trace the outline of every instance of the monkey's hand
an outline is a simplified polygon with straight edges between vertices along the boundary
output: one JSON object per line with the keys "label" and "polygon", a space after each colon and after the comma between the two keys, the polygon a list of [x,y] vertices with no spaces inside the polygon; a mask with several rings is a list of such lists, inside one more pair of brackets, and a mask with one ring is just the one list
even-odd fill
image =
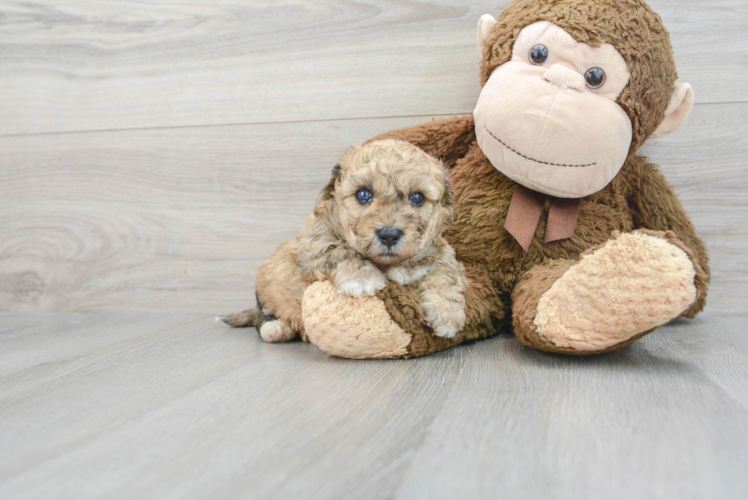
{"label": "monkey's hand", "polygon": [[317,281],[308,287],[303,295],[302,312],[305,330],[311,342],[325,352],[342,358],[361,359],[399,358],[408,357],[412,336],[393,321],[380,297],[365,296],[359,298],[347,296],[339,293],[330,281]]}
{"label": "monkey's hand", "polygon": [[697,271],[687,252],[672,233],[638,230],[632,233],[616,234],[604,244],[583,254],[580,262],[557,260],[531,269],[520,281],[513,293],[513,309],[514,331],[524,343],[544,350],[569,353],[595,353],[618,349],[682,315],[696,298]]}
{"label": "monkey's hand", "polygon": [[357,258],[351,258],[340,262],[332,272],[331,275],[333,282],[339,294],[353,297],[372,296],[386,287],[387,280],[384,274],[373,263]]}
{"label": "monkey's hand", "polygon": [[324,351],[335,356],[354,359],[403,358],[427,355],[459,344],[468,340],[487,337],[497,333],[500,327],[504,308],[484,270],[468,268],[465,272],[466,282],[464,313],[466,317],[465,325],[451,338],[437,336],[427,324],[422,308],[422,300],[414,286],[403,286],[394,281],[389,281],[386,288],[375,296],[351,297],[338,293],[331,280],[316,281],[305,290],[302,303],[302,312],[304,329],[310,341]]}

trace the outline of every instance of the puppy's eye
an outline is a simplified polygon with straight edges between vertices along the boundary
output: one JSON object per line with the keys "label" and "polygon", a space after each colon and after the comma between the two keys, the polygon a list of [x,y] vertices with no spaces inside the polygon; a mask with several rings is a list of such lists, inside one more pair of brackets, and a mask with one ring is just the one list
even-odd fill
{"label": "puppy's eye", "polygon": [[417,192],[410,195],[409,198],[410,203],[414,206],[419,207],[423,205],[425,201],[425,198],[423,194],[419,192]]}
{"label": "puppy's eye", "polygon": [[586,84],[589,88],[596,89],[601,87],[604,85],[606,78],[606,74],[603,68],[595,67],[590,69],[586,72],[585,77]]}
{"label": "puppy's eye", "polygon": [[364,205],[370,202],[373,198],[373,194],[367,189],[361,189],[356,192],[356,197],[358,201],[361,205]]}
{"label": "puppy's eye", "polygon": [[532,63],[536,65],[541,65],[547,61],[549,54],[548,48],[542,44],[538,44],[533,46],[529,54],[529,58]]}

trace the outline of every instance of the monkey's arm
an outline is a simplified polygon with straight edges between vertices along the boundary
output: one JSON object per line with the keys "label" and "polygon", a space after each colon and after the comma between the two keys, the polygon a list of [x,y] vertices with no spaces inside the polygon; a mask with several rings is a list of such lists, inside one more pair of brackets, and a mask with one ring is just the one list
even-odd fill
{"label": "monkey's arm", "polygon": [[635,228],[650,230],[665,236],[666,231],[675,235],[667,237],[674,244],[684,250],[693,263],[696,274],[694,282],[697,292],[695,302],[682,314],[691,319],[704,308],[710,277],[707,248],[696,234],[692,224],[682,205],[669,184],[656,166],[648,162],[643,157],[637,157],[635,173],[630,184],[632,188],[627,197],[633,214]]}
{"label": "monkey's arm", "polygon": [[453,338],[437,337],[427,323],[421,304],[421,299],[414,286],[403,286],[391,281],[383,291],[376,295],[384,303],[385,309],[392,321],[401,329],[412,337],[407,347],[406,357],[416,357],[428,355],[457,345],[469,340],[484,338],[497,334],[503,324],[504,316],[504,308],[494,286],[486,276],[485,271],[477,268],[466,267],[463,274],[466,280],[465,299],[465,326]]}
{"label": "monkey's arm", "polygon": [[456,161],[466,155],[471,144],[475,141],[474,120],[471,116],[438,120],[414,126],[387,132],[373,138],[366,142],[385,139],[396,139],[408,142],[418,147],[430,155],[444,162],[448,168],[452,167]]}
{"label": "monkey's arm", "polygon": [[420,298],[413,286],[404,286],[392,281],[375,297],[352,298],[338,294],[328,282],[316,282],[305,291],[302,307],[306,332],[311,342],[327,353],[346,358],[394,358],[423,356],[452,347],[469,340],[489,337],[497,333],[503,324],[504,310],[494,287],[481,270],[466,268],[467,287],[465,294],[466,326],[452,338],[438,337],[427,325],[420,303]]}
{"label": "monkey's arm", "polygon": [[676,196],[656,167],[638,156],[627,165],[618,189],[626,195],[633,218],[634,231],[630,233],[615,233],[605,243],[582,254],[580,260],[558,260],[546,262],[531,269],[523,275],[512,293],[513,327],[518,338],[526,344],[542,350],[571,354],[589,354],[606,352],[622,348],[658,327],[681,316],[693,317],[704,307],[709,276],[706,250]]}

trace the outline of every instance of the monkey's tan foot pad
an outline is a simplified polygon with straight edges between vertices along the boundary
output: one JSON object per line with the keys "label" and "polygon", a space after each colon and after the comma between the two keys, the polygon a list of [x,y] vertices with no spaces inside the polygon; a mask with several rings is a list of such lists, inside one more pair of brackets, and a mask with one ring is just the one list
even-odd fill
{"label": "monkey's tan foot pad", "polygon": [[373,296],[361,297],[352,297],[339,294],[329,281],[319,281],[306,288],[302,302],[302,317],[306,334],[311,342],[327,353],[340,357],[357,359],[396,358],[405,356],[412,337],[398,326],[389,316],[382,301]]}
{"label": "monkey's tan foot pad", "polygon": [[641,232],[615,235],[601,247],[583,256],[580,263],[570,268],[541,296],[534,322],[539,335],[557,346],[584,351],[595,351],[619,344],[676,318],[692,304],[697,296],[694,283],[695,269],[687,254],[680,248],[666,239]]}

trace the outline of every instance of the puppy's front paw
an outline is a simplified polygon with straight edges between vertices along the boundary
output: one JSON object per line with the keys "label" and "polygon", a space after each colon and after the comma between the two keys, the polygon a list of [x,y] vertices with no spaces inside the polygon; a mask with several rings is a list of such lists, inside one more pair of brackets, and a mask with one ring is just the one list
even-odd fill
{"label": "puppy's front paw", "polygon": [[457,327],[450,325],[445,325],[433,326],[434,334],[439,337],[448,338],[454,338],[459,331],[464,327],[464,320],[461,326]]}
{"label": "puppy's front paw", "polygon": [[450,297],[446,297],[434,291],[426,291],[421,298],[421,304],[424,318],[432,328],[436,336],[447,338],[453,338],[465,326],[466,320],[464,296],[458,293]]}
{"label": "puppy's front paw", "polygon": [[357,269],[344,272],[342,268],[335,274],[334,283],[339,294],[355,297],[372,296],[386,287],[387,280],[384,274],[372,264],[367,263]]}
{"label": "puppy's front paw", "polygon": [[396,266],[388,269],[386,275],[388,279],[402,285],[407,285],[421,280],[428,274],[429,268],[427,267],[423,267],[415,269],[407,269],[401,266]]}
{"label": "puppy's front paw", "polygon": [[396,282],[401,285],[407,285],[410,281],[410,276],[406,272],[405,268],[398,266],[387,269],[386,276],[389,280]]}

